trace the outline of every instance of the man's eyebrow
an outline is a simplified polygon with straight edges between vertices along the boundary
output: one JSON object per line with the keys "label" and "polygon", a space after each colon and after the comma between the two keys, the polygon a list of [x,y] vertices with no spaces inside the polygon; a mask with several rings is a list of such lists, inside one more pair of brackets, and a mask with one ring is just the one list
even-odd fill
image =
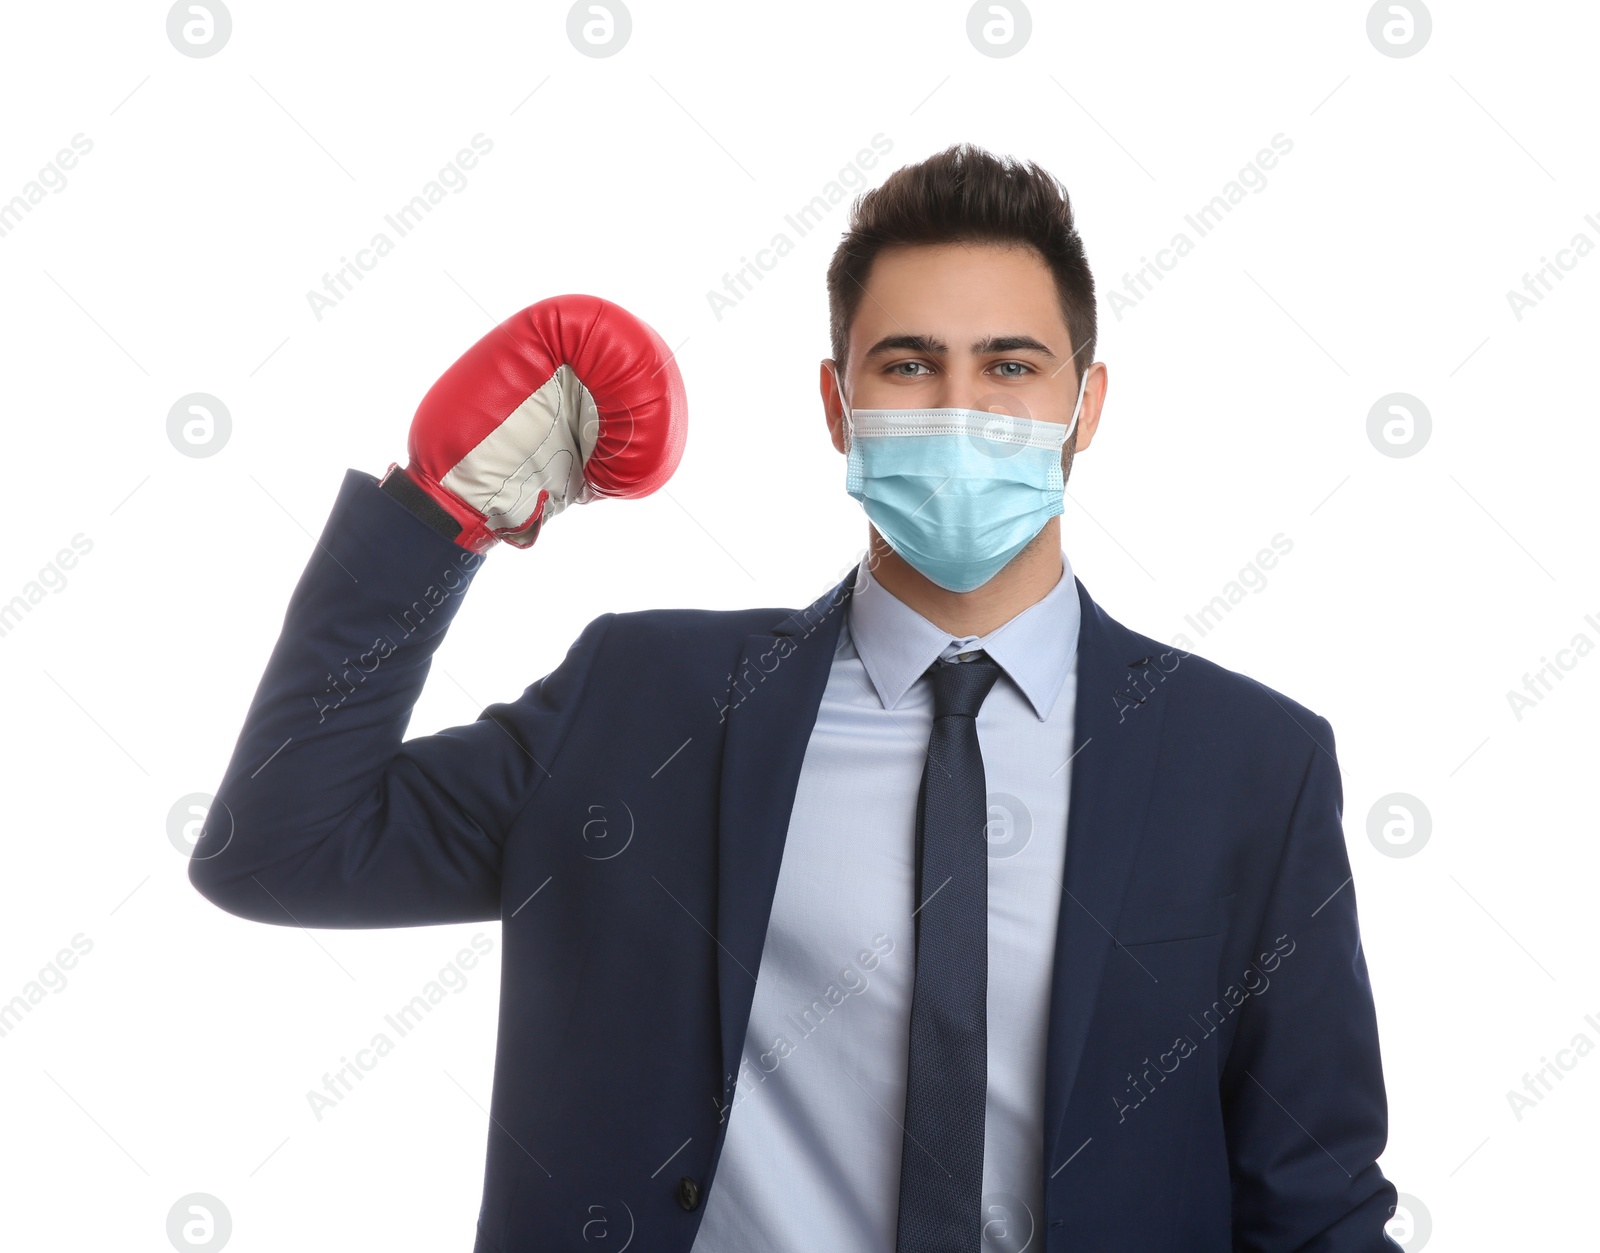
{"label": "man's eyebrow", "polygon": [[[914,334],[901,334],[883,337],[864,354],[867,359],[884,355],[897,351],[908,351],[943,357],[948,355],[948,345],[933,336]],[[1037,352],[1053,360],[1056,354],[1033,336],[1015,335],[990,336],[975,342],[971,347],[972,355],[985,355],[994,353],[1025,350]]]}

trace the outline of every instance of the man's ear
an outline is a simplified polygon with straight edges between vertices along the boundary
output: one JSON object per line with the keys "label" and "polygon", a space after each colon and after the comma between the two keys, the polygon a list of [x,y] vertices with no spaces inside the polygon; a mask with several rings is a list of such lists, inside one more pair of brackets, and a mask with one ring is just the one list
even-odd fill
{"label": "man's ear", "polygon": [[1075,452],[1084,451],[1090,446],[1099,422],[1108,387],[1108,371],[1104,363],[1095,362],[1088,369],[1077,427],[1074,433],[1073,447]]}
{"label": "man's ear", "polygon": [[844,436],[843,402],[835,373],[836,363],[829,357],[820,363],[819,387],[824,406],[825,415],[832,443],[836,450],[842,454],[846,452]]}

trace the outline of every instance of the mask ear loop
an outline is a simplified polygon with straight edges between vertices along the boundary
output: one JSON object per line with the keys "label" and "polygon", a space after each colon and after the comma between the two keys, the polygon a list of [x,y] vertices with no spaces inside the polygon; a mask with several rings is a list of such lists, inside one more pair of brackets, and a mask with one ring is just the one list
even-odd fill
{"label": "mask ear loop", "polygon": [[1072,439],[1075,432],[1086,386],[1088,370],[1086,367],[1080,377],[1080,384],[1073,414],[1063,441],[1063,445],[1068,440]]}
{"label": "mask ear loop", "polygon": [[844,451],[848,454],[853,443],[853,420],[851,407],[846,400],[842,383],[836,368],[830,365],[830,372],[835,380],[836,390],[839,395],[843,419],[844,441]]}

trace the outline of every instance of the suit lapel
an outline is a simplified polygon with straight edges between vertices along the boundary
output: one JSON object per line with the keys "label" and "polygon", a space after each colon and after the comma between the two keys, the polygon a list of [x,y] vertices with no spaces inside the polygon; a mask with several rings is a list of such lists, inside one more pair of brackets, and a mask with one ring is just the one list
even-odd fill
{"label": "suit lapel", "polygon": [[809,606],[780,620],[771,631],[749,635],[731,680],[721,766],[718,836],[719,885],[717,894],[718,984],[722,1054],[722,1102],[731,1101],[740,1063],[758,969],[803,760],[825,690],[855,577],[855,569]]}
{"label": "suit lapel", "polygon": [[1081,610],[1068,825],[1048,1028],[1044,1123],[1047,1179],[1082,1146],[1061,1143],[1068,1099],[1076,1079],[1096,997],[1128,879],[1135,864],[1152,787],[1165,706],[1164,667],[1171,669],[1178,652],[1147,657],[1148,647],[1103,612],[1077,582]]}

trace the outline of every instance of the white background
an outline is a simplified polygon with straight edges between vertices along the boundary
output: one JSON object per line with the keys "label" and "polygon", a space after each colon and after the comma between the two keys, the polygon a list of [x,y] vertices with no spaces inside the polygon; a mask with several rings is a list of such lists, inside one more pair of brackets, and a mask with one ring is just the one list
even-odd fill
{"label": "white background", "polygon": [[[11,5],[0,30],[0,202],[20,193],[80,133],[93,149],[0,239],[0,354],[7,398],[0,604],[20,594],[77,534],[93,548],[1,638],[8,840],[0,902],[0,1002],[20,994],[80,932],[93,947],[0,1043],[6,1245],[161,1251],[175,1200],[202,1191],[226,1203],[236,1250],[469,1247],[479,1202],[496,1011],[498,926],[309,933],[234,920],[194,893],[166,826],[175,801],[218,784],[288,600],[345,472],[402,461],[410,413],[436,376],[495,321],[548,294],[591,291],[646,317],[678,351],[693,414],[682,468],[658,495],[565,513],[531,551],[492,554],[437,660],[412,733],[465,722],[553,668],[587,620],[613,609],[807,604],[857,558],[866,527],[823,426],[816,365],[828,352],[824,271],[849,205],[802,239],[784,224],[881,134],[893,148],[867,180],[963,139],[1041,163],[1069,186],[1096,278],[1110,393],[1097,441],[1076,463],[1062,533],[1078,576],[1115,618],[1258,678],[1329,717],[1339,738],[1348,844],[1381,1031],[1392,1123],[1384,1172],[1430,1212],[1437,1248],[1568,1247],[1591,1223],[1600,1055],[1585,1055],[1520,1119],[1506,1096],[1580,1034],[1600,1045],[1592,779],[1600,656],[1589,653],[1519,719],[1506,696],[1580,634],[1600,644],[1600,587],[1593,560],[1597,255],[1586,256],[1519,319],[1506,295],[1581,232],[1600,246],[1592,54],[1600,21],[1592,5],[1433,4],[1431,38],[1413,57],[1383,56],[1366,35],[1366,3],[1036,5],[1028,44],[1009,58],[981,55],[967,38],[965,4],[634,5],[631,40],[611,58],[580,55],[558,4],[346,5],[234,2],[228,44],[205,59],[178,54],[159,4]],[[494,943],[492,959],[320,1122],[305,1098],[480,931]],[[319,320],[308,294],[480,132],[494,144],[467,181]],[[1240,205],[1136,305],[1113,310],[1110,294],[1279,133],[1294,147]],[[167,437],[168,408],[191,391],[223,400],[233,433],[214,457],[181,456]],[[1413,457],[1384,456],[1367,437],[1369,409],[1394,391],[1423,401],[1433,433]],[[1184,624],[1281,532],[1293,551],[1203,639]],[[1396,791],[1425,805],[1433,833],[1411,857],[1369,840],[1368,811]],[[714,314],[707,293],[784,229],[797,245],[735,308]]]}

